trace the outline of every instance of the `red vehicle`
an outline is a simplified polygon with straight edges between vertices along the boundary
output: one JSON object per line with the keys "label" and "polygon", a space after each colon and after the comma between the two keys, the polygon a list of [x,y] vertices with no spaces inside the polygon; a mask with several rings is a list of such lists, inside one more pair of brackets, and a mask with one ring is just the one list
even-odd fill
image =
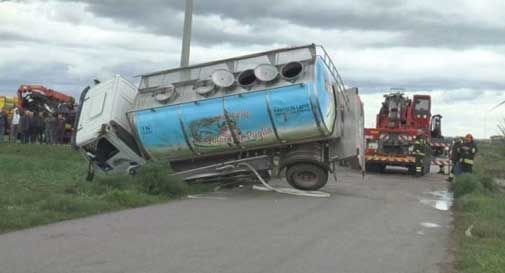
{"label": "red vehicle", "polygon": [[412,99],[406,97],[403,93],[398,92],[387,94],[378,115],[376,119],[376,128],[365,128],[366,151],[365,149],[366,170],[371,171],[382,172],[388,166],[398,166],[407,167],[410,173],[415,174],[416,158],[414,154],[414,146],[416,137],[424,138],[426,144],[422,147],[425,153],[425,157],[423,161],[424,173],[429,173],[431,162],[431,132],[430,128],[431,114],[431,97],[428,95],[414,95]]}
{"label": "red vehicle", "polygon": [[25,109],[36,112],[63,113],[67,113],[72,111],[74,106],[75,99],[72,97],[57,91],[47,88],[42,85],[21,85],[17,91],[18,101],[18,106],[23,109]]}
{"label": "red vehicle", "polygon": [[70,142],[73,131],[73,126],[75,118],[75,99],[72,97],[60,92],[47,88],[42,85],[36,85],[32,84],[30,85],[21,85],[17,91],[18,103],[18,107],[24,110],[28,110],[37,113],[44,112],[50,114],[61,114],[65,119],[65,132],[63,140],[66,143]]}

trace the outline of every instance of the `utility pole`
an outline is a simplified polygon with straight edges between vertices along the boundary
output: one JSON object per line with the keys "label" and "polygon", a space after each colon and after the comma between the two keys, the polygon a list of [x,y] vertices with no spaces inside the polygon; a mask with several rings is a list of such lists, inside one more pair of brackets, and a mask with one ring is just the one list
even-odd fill
{"label": "utility pole", "polygon": [[185,9],[184,26],[182,44],[182,48],[180,65],[181,67],[185,67],[189,65],[190,47],[191,38],[192,22],[192,20],[193,0],[186,0],[185,3]]}

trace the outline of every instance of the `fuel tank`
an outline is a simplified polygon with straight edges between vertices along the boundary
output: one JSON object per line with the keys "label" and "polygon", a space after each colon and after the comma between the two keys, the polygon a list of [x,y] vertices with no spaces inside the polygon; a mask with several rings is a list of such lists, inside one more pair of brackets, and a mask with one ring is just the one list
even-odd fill
{"label": "fuel tank", "polygon": [[308,47],[286,52],[274,52],[264,56],[254,56],[245,60],[230,60],[188,70],[167,71],[143,76],[133,110],[128,112],[128,117],[143,149],[150,157],[176,160],[236,151],[254,149],[333,137],[336,117],[336,93],[341,89],[326,60],[313,52],[313,48]]}

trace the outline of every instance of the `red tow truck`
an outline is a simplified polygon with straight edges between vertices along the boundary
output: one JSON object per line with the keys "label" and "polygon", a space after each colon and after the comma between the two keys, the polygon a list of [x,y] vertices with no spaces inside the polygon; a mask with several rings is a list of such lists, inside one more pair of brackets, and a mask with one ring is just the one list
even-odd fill
{"label": "red tow truck", "polygon": [[367,171],[379,172],[383,172],[387,166],[399,166],[408,168],[410,174],[415,174],[416,158],[414,152],[414,146],[416,137],[421,137],[426,141],[423,148],[425,155],[423,160],[424,174],[429,173],[431,164],[431,133],[430,129],[431,115],[431,97],[428,95],[414,95],[412,99],[408,98],[401,92],[394,92],[384,96],[385,99],[376,118],[376,128],[366,128],[364,133],[366,142],[365,157]]}

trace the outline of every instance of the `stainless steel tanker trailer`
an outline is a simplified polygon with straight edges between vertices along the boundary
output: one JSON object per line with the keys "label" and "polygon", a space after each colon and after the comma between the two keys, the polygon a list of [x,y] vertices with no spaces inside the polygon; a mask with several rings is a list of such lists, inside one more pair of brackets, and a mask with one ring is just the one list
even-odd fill
{"label": "stainless steel tanker trailer", "polygon": [[356,88],[346,88],[326,51],[321,46],[313,45],[285,48],[142,75],[138,89],[120,76],[82,91],[76,131],[75,144],[92,166],[105,172],[126,171],[133,175],[140,166],[151,160],[165,160],[176,173],[188,181],[201,181],[238,177],[251,172],[242,163],[246,163],[263,176],[284,174],[293,187],[305,190],[319,189],[327,183],[329,173],[334,173],[339,161],[358,161],[363,158],[363,106]]}

